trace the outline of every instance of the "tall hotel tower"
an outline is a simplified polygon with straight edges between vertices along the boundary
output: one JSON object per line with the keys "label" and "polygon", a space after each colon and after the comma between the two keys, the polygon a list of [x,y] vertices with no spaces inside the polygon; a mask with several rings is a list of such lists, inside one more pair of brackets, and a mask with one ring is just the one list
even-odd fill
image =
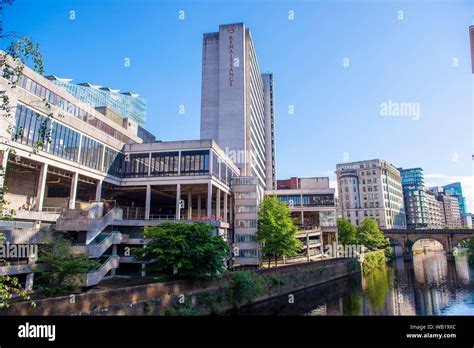
{"label": "tall hotel tower", "polygon": [[233,246],[236,265],[258,265],[261,259],[258,242],[256,238],[258,206],[266,190],[276,189],[275,169],[274,115],[273,74],[260,74],[255,48],[250,32],[242,23],[221,25],[218,32],[204,34],[203,41],[202,95],[201,106],[201,139],[214,139],[241,171],[241,177],[232,179],[232,186],[235,193],[235,211],[233,235]]}
{"label": "tall hotel tower", "polygon": [[214,139],[240,168],[242,175],[256,177],[259,196],[263,196],[264,189],[272,190],[275,186],[274,106],[273,99],[273,74],[260,74],[256,53],[250,32],[243,23],[234,24],[220,25],[219,32],[204,34],[203,45],[202,93],[201,110],[201,139]]}

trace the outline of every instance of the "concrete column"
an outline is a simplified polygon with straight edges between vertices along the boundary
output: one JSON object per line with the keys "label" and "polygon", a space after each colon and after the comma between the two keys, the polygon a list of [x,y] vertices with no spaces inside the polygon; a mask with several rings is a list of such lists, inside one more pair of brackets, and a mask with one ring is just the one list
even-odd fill
{"label": "concrete column", "polygon": [[229,197],[229,223],[233,223],[233,202],[231,194]]}
{"label": "concrete column", "polygon": [[228,222],[228,195],[225,191],[224,193],[224,221],[227,222]]}
{"label": "concrete column", "polygon": [[310,255],[309,240],[309,230],[306,234],[306,238],[307,254],[307,261],[310,262]]}
{"label": "concrete column", "polygon": [[[112,255],[117,255],[117,246],[115,243],[112,247]],[[111,269],[111,276],[115,276],[116,274],[116,268],[112,268],[114,269]]]}
{"label": "concrete column", "polygon": [[146,193],[145,212],[145,219],[148,220],[150,219],[151,198],[151,185],[147,185],[146,188]]}
{"label": "concrete column", "polygon": [[323,259],[324,251],[323,233],[321,230],[320,234],[320,238],[321,246],[320,245],[321,251],[320,249],[321,255],[321,259]]}
{"label": "concrete column", "polygon": [[187,218],[188,220],[192,220],[192,192],[190,189],[188,192],[187,202],[188,200],[187,214]]}
{"label": "concrete column", "polygon": [[99,202],[101,199],[102,190],[103,180],[98,180],[96,190],[95,200]]}
{"label": "concrete column", "polygon": [[25,288],[26,291],[31,291],[33,289],[33,285],[34,273],[30,273],[26,275],[26,279]]}
{"label": "concrete column", "polygon": [[221,217],[221,191],[218,187],[217,189],[216,198],[216,221],[220,221]]}
{"label": "concrete column", "polygon": [[209,219],[210,220],[212,216],[212,184],[210,181],[208,184],[207,201],[207,219]]}
{"label": "concrete column", "polygon": [[152,158],[152,154],[150,151],[149,155],[148,170],[147,176],[150,177],[151,175],[151,168]]}
{"label": "concrete column", "polygon": [[301,212],[301,222],[303,229],[304,227],[304,214],[302,210]]}
{"label": "concrete column", "polygon": [[176,202],[176,220],[180,220],[180,208],[181,190],[181,184],[177,184]]}
{"label": "concrete column", "polygon": [[71,184],[69,200],[69,209],[74,209],[75,207],[76,197],[77,193],[78,177],[78,173],[73,173],[72,177],[71,178]]}
{"label": "concrete column", "polygon": [[[146,276],[146,272],[145,263],[142,263],[141,266],[141,276],[144,277]],[[143,248],[146,248],[146,245],[143,245]]]}
{"label": "concrete column", "polygon": [[199,218],[200,220],[201,218],[201,206],[202,202],[201,195],[200,193],[197,197],[197,214]]}
{"label": "concrete column", "polygon": [[37,211],[41,212],[43,208],[43,204],[45,193],[47,174],[48,168],[48,164],[45,163],[41,165],[41,166],[36,195],[36,203]]}

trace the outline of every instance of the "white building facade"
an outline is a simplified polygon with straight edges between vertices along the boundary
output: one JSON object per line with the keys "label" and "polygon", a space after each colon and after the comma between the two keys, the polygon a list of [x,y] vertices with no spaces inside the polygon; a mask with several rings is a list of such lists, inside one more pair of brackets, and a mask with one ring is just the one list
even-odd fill
{"label": "white building facade", "polygon": [[396,167],[386,161],[378,159],[337,164],[336,170],[340,210],[342,217],[348,220],[355,226],[359,226],[365,218],[369,217],[376,220],[380,228],[389,229],[406,229],[406,221],[403,198],[403,193],[400,174]]}

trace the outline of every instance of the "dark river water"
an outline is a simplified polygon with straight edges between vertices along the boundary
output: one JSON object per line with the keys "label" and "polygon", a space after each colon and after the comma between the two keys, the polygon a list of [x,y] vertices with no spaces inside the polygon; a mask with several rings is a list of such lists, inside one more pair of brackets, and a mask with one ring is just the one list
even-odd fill
{"label": "dark river water", "polygon": [[387,265],[367,275],[360,275],[348,277],[325,284],[294,293],[294,301],[287,295],[268,301],[249,306],[241,309],[241,313],[247,315],[308,315],[312,316],[331,315],[474,315],[474,269],[468,265],[466,254],[456,256],[454,261],[447,261],[443,251],[437,251],[418,254],[413,256],[413,261],[404,261],[403,258],[398,258]]}

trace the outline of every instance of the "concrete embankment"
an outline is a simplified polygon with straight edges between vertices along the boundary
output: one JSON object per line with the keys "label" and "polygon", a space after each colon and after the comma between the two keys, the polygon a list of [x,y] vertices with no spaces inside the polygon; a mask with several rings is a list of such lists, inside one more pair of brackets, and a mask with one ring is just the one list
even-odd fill
{"label": "concrete embankment", "polygon": [[[197,315],[204,315],[212,313],[222,313],[238,306],[267,300],[279,296],[344,277],[360,272],[360,265],[357,259],[340,258],[320,261],[245,272],[245,276],[250,276],[252,283],[237,284],[231,273],[227,276],[217,280],[179,281],[156,283],[116,289],[109,289],[69,296],[38,300],[34,308],[28,302],[13,304],[7,309],[0,310],[0,315]],[[238,292],[244,292],[257,286],[257,282],[261,290],[252,294]]]}

